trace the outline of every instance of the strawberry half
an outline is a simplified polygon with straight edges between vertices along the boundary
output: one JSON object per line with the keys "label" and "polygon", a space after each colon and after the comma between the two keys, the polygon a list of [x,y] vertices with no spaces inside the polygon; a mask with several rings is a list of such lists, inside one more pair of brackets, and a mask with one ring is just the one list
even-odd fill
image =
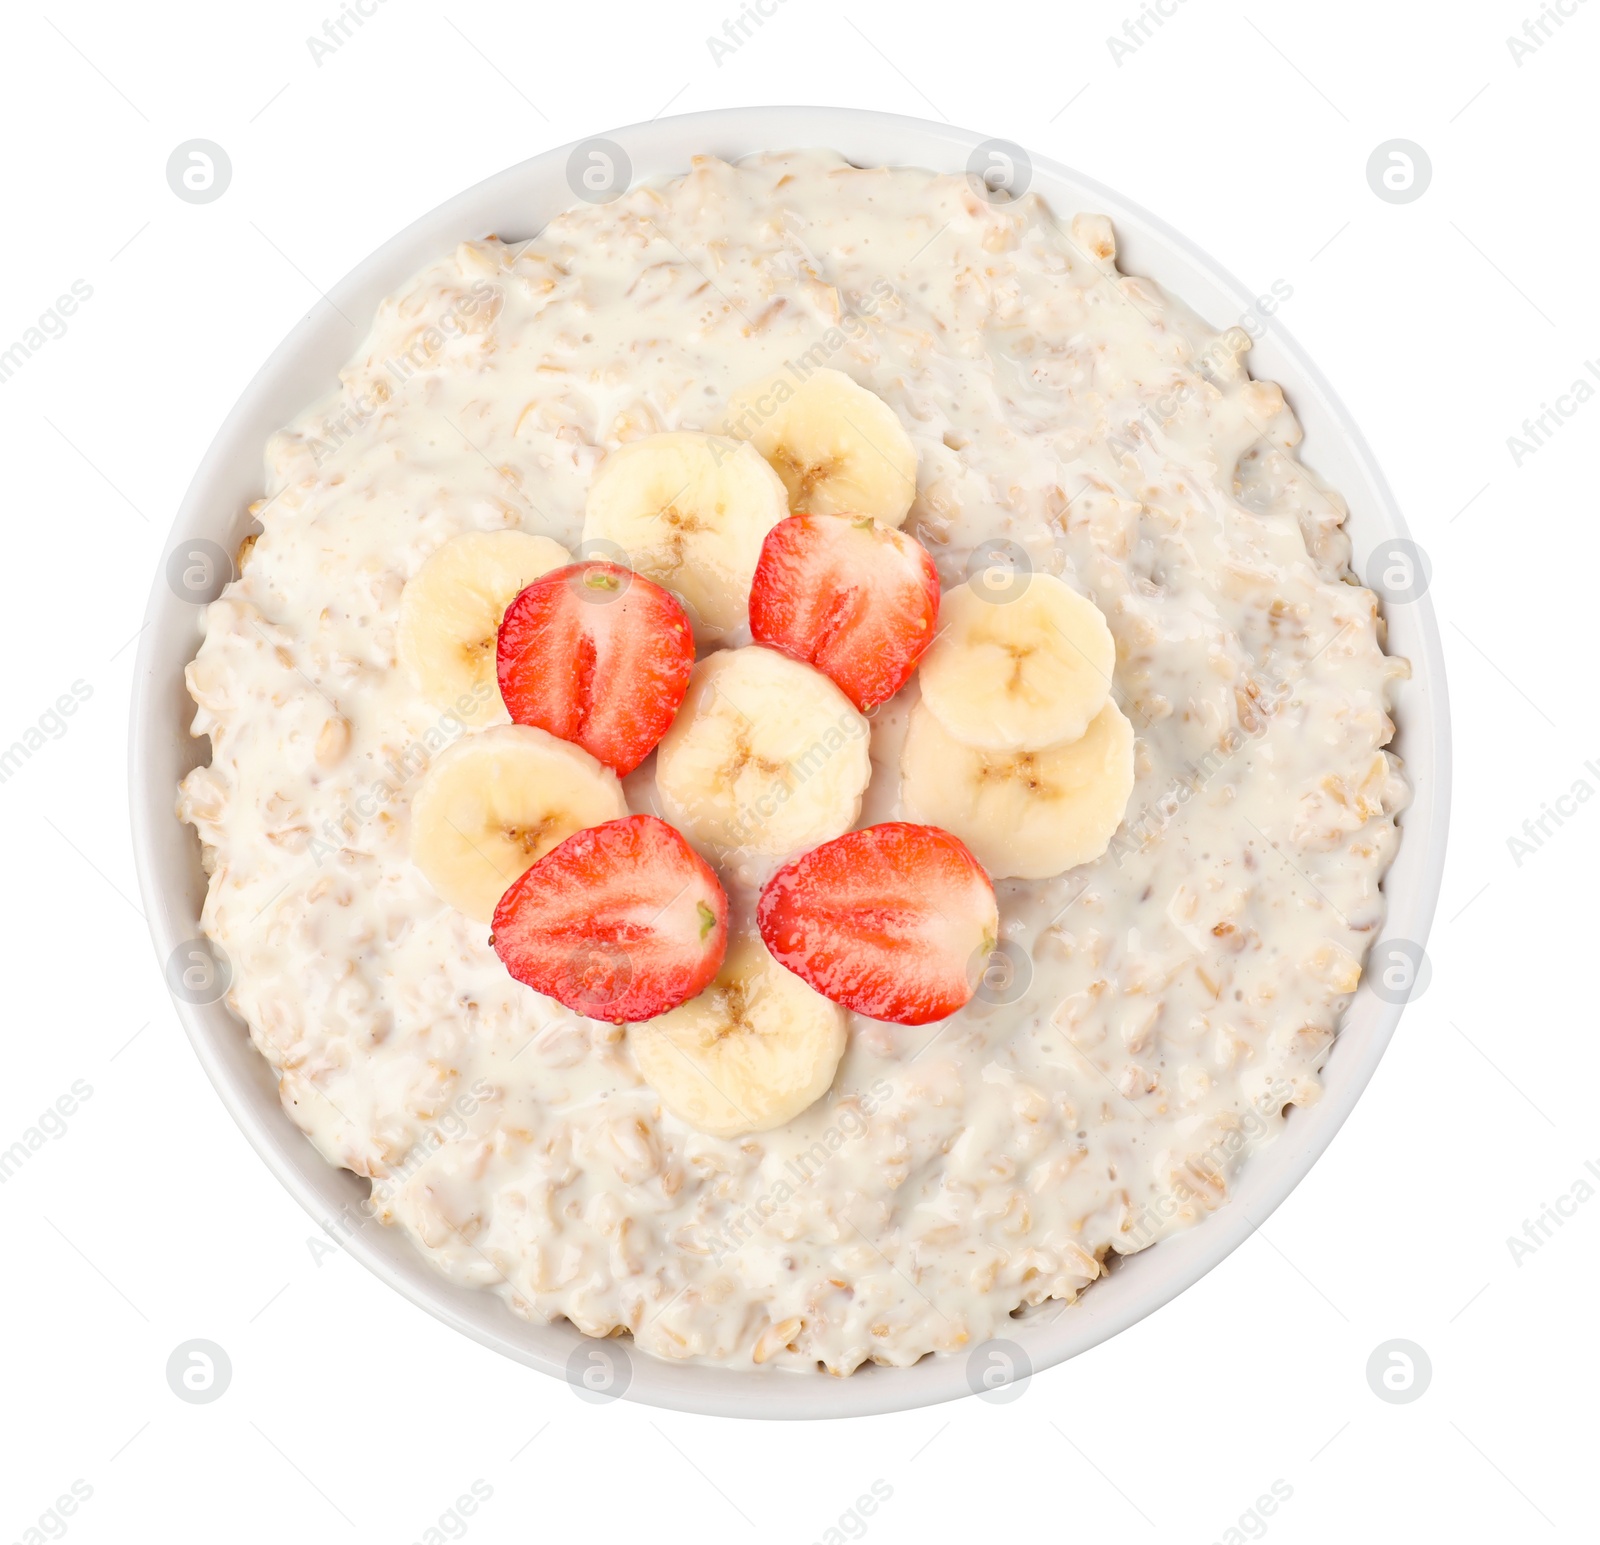
{"label": "strawberry half", "polygon": [[512,719],[578,744],[622,776],[637,766],[666,733],[685,694],[695,654],[691,625],[682,607],[667,591],[626,568],[603,561],[580,562],[546,574],[522,590],[505,612],[498,634],[497,667],[499,689]]}
{"label": "strawberry half", "polygon": [[941,589],[931,557],[917,540],[867,517],[799,514],[781,521],[766,536],[752,585],[748,612],[753,638],[826,673],[861,711],[887,700],[904,685],[935,635]]}
{"label": "strawberry half", "polygon": [[808,852],[773,875],[758,904],[758,930],[774,957],[825,997],[867,1017],[911,1025],[942,1019],[957,1011],[972,997],[998,936],[998,906],[989,876],[959,839],[937,827],[894,822],[854,831]]}
{"label": "strawberry half", "polygon": [[535,863],[503,895],[493,916],[491,943],[512,977],[585,1016],[621,1024],[653,1018],[699,994],[716,977],[727,948],[727,897],[714,873],[676,830],[652,815],[635,815],[576,832]]}

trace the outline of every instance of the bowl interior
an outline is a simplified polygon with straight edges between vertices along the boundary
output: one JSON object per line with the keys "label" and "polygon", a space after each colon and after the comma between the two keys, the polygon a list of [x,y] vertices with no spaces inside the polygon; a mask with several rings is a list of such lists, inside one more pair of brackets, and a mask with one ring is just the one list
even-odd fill
{"label": "bowl interior", "polygon": [[[264,443],[308,403],[331,388],[381,298],[458,241],[494,232],[509,240],[531,236],[571,201],[565,146],[510,168],[440,206],[388,241],[339,284],[280,345],[223,423],[178,512],[167,548],[203,537],[233,552],[250,524],[246,506],[261,493]],[[1077,1354],[1136,1322],[1199,1278],[1248,1236],[1303,1177],[1350,1111],[1393,1033],[1401,1011],[1362,984],[1325,1064],[1323,1100],[1292,1112],[1284,1133],[1244,1168],[1233,1200],[1199,1226],[1121,1262],[1071,1308],[1053,1305],[1016,1322],[1011,1338],[1037,1371]],[[257,1151],[307,1210],[338,1233],[351,1253],[408,1298],[484,1344],[559,1378],[584,1338],[568,1325],[529,1325],[488,1293],[457,1287],[436,1274],[402,1235],[364,1220],[357,1207],[366,1183],[325,1163],[280,1107],[273,1074],[226,1005],[177,1002],[178,1012],[209,1077]],[[193,713],[182,673],[199,644],[202,608],[178,598],[158,572],[152,587],[135,679],[130,746],[130,783],[136,864],[159,960],[196,935],[204,890],[197,838],[174,815],[175,784],[209,752],[187,732]],[[861,164],[911,165],[961,172],[983,135],[890,115],[825,108],[762,108],[687,115],[613,131],[640,181],[684,172],[695,154],[737,157],[768,149],[828,147]],[[1428,599],[1388,608],[1389,648],[1413,663],[1413,676],[1397,690],[1397,741],[1415,792],[1385,887],[1389,910],[1385,937],[1425,942],[1441,880],[1448,809],[1448,719],[1441,649]],[[677,1365],[634,1353],[627,1397],[696,1413],[769,1417],[831,1417],[908,1409],[969,1393],[965,1356],[929,1357],[908,1370],[866,1366],[848,1380]],[[1275,322],[1251,352],[1252,373],[1280,382],[1305,429],[1302,459],[1348,499],[1355,566],[1406,528],[1361,436],[1319,373]],[[1117,228],[1121,269],[1153,278],[1218,327],[1232,324],[1250,308],[1252,295],[1176,233],[1114,193],[1067,169],[1034,157],[1031,184],[1062,218],[1084,209],[1109,213]]]}

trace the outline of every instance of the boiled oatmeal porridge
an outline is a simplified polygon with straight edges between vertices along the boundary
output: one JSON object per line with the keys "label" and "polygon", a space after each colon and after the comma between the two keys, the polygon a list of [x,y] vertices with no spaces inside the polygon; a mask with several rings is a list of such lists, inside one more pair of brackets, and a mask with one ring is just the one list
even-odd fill
{"label": "boiled oatmeal porridge", "polygon": [[1351,575],[1342,501],[1296,459],[1299,428],[1278,387],[1248,375],[1244,332],[1214,330],[1149,281],[1121,274],[1107,218],[1057,218],[1037,196],[994,202],[962,177],[860,167],[813,150],[719,162],[556,217],[531,242],[467,241],[384,302],[338,389],[269,441],[259,518],[186,675],[212,759],[184,778],[177,809],[198,830],[209,886],[201,925],[232,963],[231,1004],[278,1075],[284,1107],[327,1161],[371,1180],[371,1208],[451,1280],[496,1292],[519,1316],[632,1339],[645,1353],[730,1367],[847,1372],[972,1348],[1226,1202],[1241,1166],[1320,1092],[1319,1071],[1379,929],[1407,784],[1388,746],[1395,681],[1376,598]]}

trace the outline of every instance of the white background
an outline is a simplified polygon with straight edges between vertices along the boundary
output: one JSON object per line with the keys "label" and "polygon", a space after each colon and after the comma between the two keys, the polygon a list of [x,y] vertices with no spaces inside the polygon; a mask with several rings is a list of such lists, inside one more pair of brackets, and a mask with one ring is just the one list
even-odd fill
{"label": "white background", "polygon": [[[1107,47],[1136,0],[938,8],[792,0],[720,64],[706,45],[733,3],[566,5],[390,1],[319,65],[305,43],[331,12],[295,4],[48,5],[0,23],[6,228],[0,350],[81,279],[93,297],[0,388],[5,553],[0,744],[24,734],[76,680],[93,696],[0,790],[9,971],[0,1149],[81,1079],[93,1093],[0,1188],[0,1545],[23,1539],[76,1479],[93,1495],[45,1531],[79,1540],[418,1541],[477,1479],[492,1489],[465,1537],[819,1541],[875,1480],[893,1494],[863,1525],[873,1540],[1098,1537],[1122,1540],[1592,1538],[1594,1283],[1600,1263],[1600,1195],[1518,1264],[1506,1241],[1599,1161],[1592,926],[1600,808],[1587,804],[1518,865],[1506,841],[1596,759],[1594,403],[1517,466],[1506,441],[1597,357],[1594,86],[1600,4],[1586,4],[1519,64],[1505,41],[1529,15],[1523,4],[1187,0],[1120,64]],[[176,505],[221,417],[272,347],[332,282],[390,234],[450,194],[536,151],[664,111],[794,101],[864,106],[957,122],[1075,166],[1166,217],[1256,290],[1293,287],[1281,314],[1361,421],[1432,564],[1455,708],[1455,821],[1427,988],[1335,1145],[1266,1228],[1178,1302],[1000,1405],[974,1401],[866,1421],[776,1426],[684,1417],[623,1403],[598,1406],[447,1331],[339,1254],[314,1257],[315,1228],[256,1159],[213,1095],[180,1032],[136,904],[123,785],[133,641]],[[167,188],[168,153],[194,136],[223,144],[235,170],[221,200],[191,206]],[[201,1336],[227,1349],[233,1381],[214,1404],[180,1402],[163,1371],[174,1347]],[[1421,199],[1394,206],[1369,189],[1367,156],[1394,136],[1426,147],[1434,179]],[[1432,1385],[1409,1405],[1377,1399],[1364,1373],[1372,1349],[1401,1336],[1427,1349]],[[1276,1480],[1293,1493],[1269,1518],[1246,1515]]]}

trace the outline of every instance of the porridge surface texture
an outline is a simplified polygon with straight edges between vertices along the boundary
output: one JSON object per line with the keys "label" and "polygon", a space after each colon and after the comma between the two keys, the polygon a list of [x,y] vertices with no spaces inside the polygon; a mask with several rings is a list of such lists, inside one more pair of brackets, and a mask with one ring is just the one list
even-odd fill
{"label": "porridge surface texture", "polygon": [[[649,1354],[742,1367],[850,1370],[869,1360],[900,1366],[1005,1334],[1013,1311],[1077,1296],[1107,1262],[1199,1220],[1226,1200],[1240,1165],[1280,1132],[1285,1104],[1316,1101],[1321,1066],[1385,913],[1381,888],[1408,788],[1389,751],[1391,690],[1406,664],[1385,655],[1376,599],[1350,576],[1343,502],[1294,457],[1300,431],[1277,386],[1249,378],[1244,333],[1215,331],[1150,282],[1118,273],[1111,224],[1094,214],[1059,220],[1037,197],[991,204],[960,177],[853,166],[810,150],[696,164],[686,176],[562,214],[526,245],[469,241],[385,301],[340,386],[268,443],[260,536],[205,622],[188,681],[213,758],[183,781],[178,811],[199,830],[210,881],[202,924],[234,966],[229,1000],[278,1074],[285,1107],[326,1159],[372,1180],[372,1208],[451,1279],[498,1292],[518,1315],[631,1336]],[[826,368],[846,372],[893,408],[917,448],[918,492],[905,528],[929,547],[946,588],[963,581],[981,544],[1002,541],[1094,601],[1116,639],[1115,698],[1134,726],[1136,781],[1123,826],[1105,857],[1049,880],[999,880],[1002,951],[972,1004],[945,1022],[911,1029],[853,1017],[832,1089],[785,1128],[721,1140],[679,1124],[637,1074],[624,1028],[582,1018],[510,979],[477,924],[440,901],[408,856],[408,804],[429,761],[460,736],[506,720],[497,697],[445,713],[422,698],[398,657],[401,589],[442,542],[463,532],[521,529],[578,549],[590,479],[620,444],[667,429],[725,431],[728,398],[753,380]],[[912,684],[871,717],[872,778],[859,825],[894,818]],[[738,933],[772,864],[722,863]],[[651,758],[623,781],[630,810],[660,814]]]}

